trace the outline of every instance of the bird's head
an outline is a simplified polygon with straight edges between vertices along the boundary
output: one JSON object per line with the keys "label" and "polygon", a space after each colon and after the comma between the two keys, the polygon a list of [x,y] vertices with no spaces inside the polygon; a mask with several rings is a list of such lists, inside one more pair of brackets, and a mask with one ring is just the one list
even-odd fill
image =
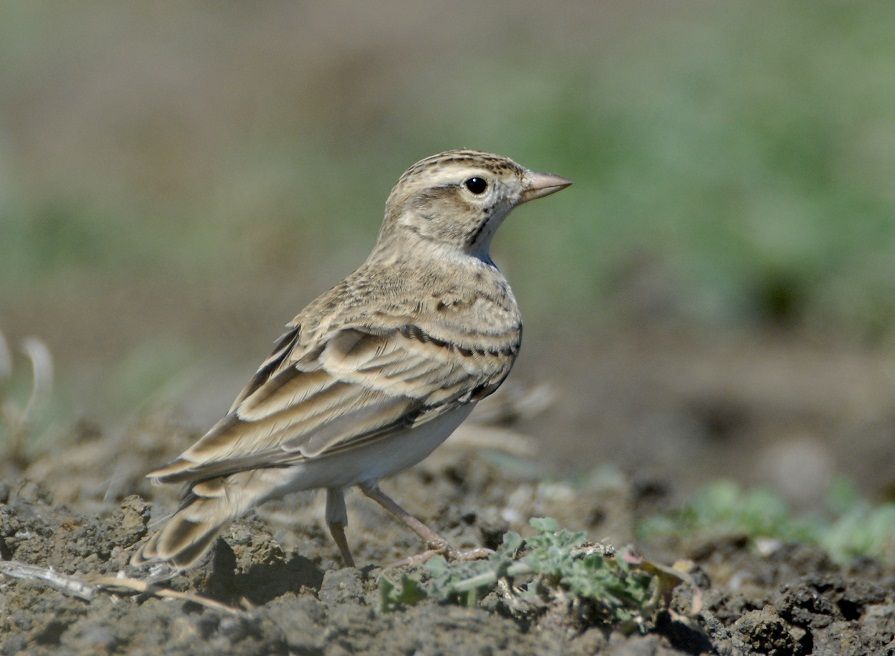
{"label": "bird's head", "polygon": [[428,157],[414,164],[398,180],[387,200],[385,217],[378,244],[390,243],[394,240],[421,240],[486,259],[493,234],[510,211],[522,203],[551,194],[570,185],[571,181],[555,175],[534,172],[523,167],[507,157],[473,150],[450,150]]}

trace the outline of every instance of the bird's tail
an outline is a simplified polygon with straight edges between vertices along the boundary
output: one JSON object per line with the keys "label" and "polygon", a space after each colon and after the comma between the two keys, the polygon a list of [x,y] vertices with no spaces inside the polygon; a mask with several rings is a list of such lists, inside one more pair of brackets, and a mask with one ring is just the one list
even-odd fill
{"label": "bird's tail", "polygon": [[239,493],[233,493],[240,488],[233,479],[242,476],[238,474],[201,481],[193,485],[184,497],[179,508],[166,522],[163,527],[150,537],[131,558],[131,564],[137,566],[155,562],[164,562],[179,570],[189,569],[199,564],[209,551],[221,527],[239,516],[260,500],[246,494],[244,487]]}

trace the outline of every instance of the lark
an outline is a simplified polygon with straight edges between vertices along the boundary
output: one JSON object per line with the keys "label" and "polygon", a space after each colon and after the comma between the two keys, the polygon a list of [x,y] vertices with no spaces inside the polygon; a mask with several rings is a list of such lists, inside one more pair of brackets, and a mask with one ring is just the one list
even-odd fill
{"label": "lark", "polygon": [[445,539],[402,508],[379,488],[379,480],[422,461],[456,429],[477,403],[495,391],[507,377],[521,347],[522,321],[512,290],[489,254],[493,235],[513,207],[567,188],[572,183],[563,177],[530,171],[506,157],[473,150],[451,150],[428,157],[412,165],[399,179],[389,195],[379,236],[369,257],[356,271],[312,302],[290,322],[274,348],[233,403],[228,413],[193,445],[171,463],[148,474],[154,482],[186,484],[179,507],[131,558],[134,565],[157,561],[179,572],[202,562],[222,526],[263,502],[299,490],[326,489],[326,523],[346,565],[355,566],[345,533],[347,518],[344,491],[355,486],[418,534],[432,550],[455,553]]}

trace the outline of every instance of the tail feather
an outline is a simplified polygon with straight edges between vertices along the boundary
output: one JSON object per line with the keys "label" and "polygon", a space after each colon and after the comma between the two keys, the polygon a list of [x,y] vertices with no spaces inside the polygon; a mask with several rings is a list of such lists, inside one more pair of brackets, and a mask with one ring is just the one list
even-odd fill
{"label": "tail feather", "polygon": [[226,498],[208,499],[194,496],[185,503],[131,558],[131,564],[139,566],[149,562],[165,561],[179,570],[189,569],[199,564],[206,555],[213,543],[221,527],[236,516],[231,510]]}
{"label": "tail feather", "polygon": [[221,527],[266,499],[290,477],[288,470],[276,468],[265,468],[245,471],[192,483],[176,512],[168,518],[160,530],[153,534],[131,558],[131,564],[137,566],[153,562],[166,562],[178,570],[186,570],[200,564],[210,549]]}
{"label": "tail feather", "polygon": [[186,570],[200,564],[210,549],[221,527],[239,516],[256,501],[243,493],[233,494],[229,491],[234,478],[245,477],[245,473],[195,483],[185,496],[178,509],[157,532],[153,534],[131,558],[131,565],[138,566],[154,562],[166,562],[178,570]]}

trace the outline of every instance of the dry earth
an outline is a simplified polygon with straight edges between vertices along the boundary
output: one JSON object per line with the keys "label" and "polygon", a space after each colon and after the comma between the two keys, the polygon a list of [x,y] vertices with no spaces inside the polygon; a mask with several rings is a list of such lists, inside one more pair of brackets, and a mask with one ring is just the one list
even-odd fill
{"label": "dry earth", "polygon": [[[532,619],[514,620],[503,599],[490,593],[474,609],[426,601],[407,609],[383,612],[377,584],[382,573],[399,578],[401,571],[383,566],[421,549],[414,537],[356,496],[352,498],[350,536],[360,569],[343,568],[323,526],[320,499],[304,494],[269,506],[228,528],[205,566],[165,584],[177,591],[197,593],[243,611],[239,615],[183,599],[99,591],[86,600],[36,582],[0,575],[0,654],[335,654],[358,653],[399,654],[895,654],[895,571],[871,560],[836,566],[819,548],[785,544],[760,551],[741,535],[639,545],[653,559],[668,562],[686,557],[694,561],[691,573],[702,594],[702,607],[692,614],[693,591],[679,587],[670,609],[651,618],[645,633],[620,631],[594,622],[571,599],[553,605]],[[137,472],[194,437],[170,426],[148,421],[128,436],[132,447],[124,453],[94,431],[85,430],[79,449],[92,468],[74,458],[66,463],[37,461],[24,475],[0,484],[0,557],[84,579],[124,571],[132,548],[146,535],[151,516],[161,516],[175,498],[169,490],[148,487]],[[553,516],[564,526],[621,545],[632,539],[634,523],[666,505],[672,493],[663,485],[611,476],[583,477],[573,483],[544,478],[530,461],[492,452],[473,455],[462,439],[417,468],[391,480],[384,486],[460,546],[495,545],[509,528],[525,533],[530,516]],[[110,474],[100,485],[93,473],[97,464]],[[159,435],[174,435],[159,448]]]}

